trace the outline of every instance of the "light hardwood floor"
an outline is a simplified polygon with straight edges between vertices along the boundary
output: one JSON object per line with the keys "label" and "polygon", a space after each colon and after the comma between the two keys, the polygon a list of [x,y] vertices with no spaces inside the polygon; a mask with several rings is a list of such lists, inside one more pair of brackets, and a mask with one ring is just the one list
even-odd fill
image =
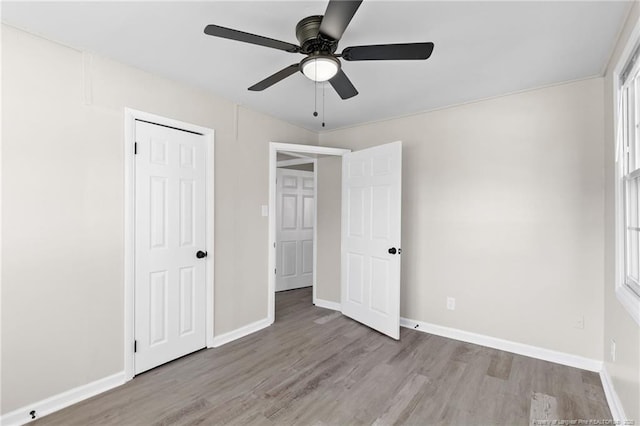
{"label": "light hardwood floor", "polygon": [[397,342],[335,312],[312,306],[310,288],[276,294],[276,323],[267,329],[215,349],[203,350],[147,372],[120,387],[33,422],[38,425],[184,425],[188,424],[279,425],[348,425],[352,424],[463,425],[527,425],[538,419],[611,419],[598,374],[406,329],[401,330],[401,340]]}

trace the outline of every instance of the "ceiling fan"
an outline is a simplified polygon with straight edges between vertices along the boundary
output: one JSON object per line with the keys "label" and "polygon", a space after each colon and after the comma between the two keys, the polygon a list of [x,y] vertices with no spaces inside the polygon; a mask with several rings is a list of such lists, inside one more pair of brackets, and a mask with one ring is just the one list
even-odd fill
{"label": "ceiling fan", "polygon": [[363,1],[330,0],[324,15],[310,16],[303,19],[296,25],[296,36],[300,44],[298,45],[216,25],[207,25],[204,32],[209,35],[268,47],[292,53],[298,53],[306,55],[304,59],[281,70],[250,87],[250,91],[261,91],[300,71],[311,80],[320,82],[328,81],[342,99],[349,99],[359,93],[341,68],[340,58],[347,61],[390,60],[426,60],[431,56],[434,46],[432,42],[374,45],[346,47],[341,53],[335,53],[340,39],[362,2]]}

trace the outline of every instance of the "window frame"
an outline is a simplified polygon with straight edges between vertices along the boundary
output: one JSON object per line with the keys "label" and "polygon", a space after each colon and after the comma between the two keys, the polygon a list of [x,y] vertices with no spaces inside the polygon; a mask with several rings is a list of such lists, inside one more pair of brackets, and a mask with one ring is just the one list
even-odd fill
{"label": "window frame", "polygon": [[[627,80],[621,83],[621,121],[622,131],[620,132],[621,138],[616,154],[617,179],[615,184],[620,186],[620,203],[618,207],[621,211],[619,215],[622,235],[619,237],[624,239],[624,255],[620,261],[623,262],[623,284],[640,298],[640,279],[638,271],[640,267],[640,258],[638,254],[638,239],[640,232],[638,225],[638,186],[640,182],[640,166],[637,156],[640,146],[640,60],[637,60],[629,74]],[[629,120],[632,116],[633,120]]]}
{"label": "window frame", "polygon": [[[618,299],[638,325],[640,325],[640,282],[630,276],[629,247],[629,238],[630,232],[640,232],[636,230],[630,230],[628,224],[630,211],[627,201],[630,180],[637,179],[640,186],[640,19],[636,24],[613,71],[614,122],[615,138],[614,144],[615,190],[615,293]],[[633,151],[626,149],[624,142],[633,137]],[[632,153],[635,157],[633,164],[633,170],[629,170],[629,158]],[[632,89],[634,91],[631,104],[628,95]],[[640,259],[636,259],[636,268],[640,268]],[[627,65],[635,61],[630,71]],[[628,117],[633,117],[634,123],[629,122]],[[627,78],[622,81],[623,72]],[[629,114],[624,113],[630,109]]]}

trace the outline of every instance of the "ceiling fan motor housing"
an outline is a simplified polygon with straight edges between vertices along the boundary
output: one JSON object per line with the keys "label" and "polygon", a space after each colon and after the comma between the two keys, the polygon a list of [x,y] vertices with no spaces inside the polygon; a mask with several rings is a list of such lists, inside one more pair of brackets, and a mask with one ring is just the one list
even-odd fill
{"label": "ceiling fan motor housing", "polygon": [[337,41],[325,39],[319,34],[319,30],[323,17],[322,15],[314,15],[302,19],[296,26],[296,35],[301,47],[300,52],[306,54],[310,54],[315,52],[328,54],[333,54],[337,48]]}

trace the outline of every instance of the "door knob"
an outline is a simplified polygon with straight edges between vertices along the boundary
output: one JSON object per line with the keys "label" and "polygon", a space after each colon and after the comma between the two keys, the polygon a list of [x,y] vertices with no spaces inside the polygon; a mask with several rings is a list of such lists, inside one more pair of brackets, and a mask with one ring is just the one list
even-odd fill
{"label": "door knob", "polygon": [[391,247],[393,248],[389,248],[388,251],[389,253],[393,255],[396,254],[397,251],[395,247]]}
{"label": "door knob", "polygon": [[207,257],[208,253],[200,250],[200,251],[197,252],[196,255],[197,258],[200,259]]}

